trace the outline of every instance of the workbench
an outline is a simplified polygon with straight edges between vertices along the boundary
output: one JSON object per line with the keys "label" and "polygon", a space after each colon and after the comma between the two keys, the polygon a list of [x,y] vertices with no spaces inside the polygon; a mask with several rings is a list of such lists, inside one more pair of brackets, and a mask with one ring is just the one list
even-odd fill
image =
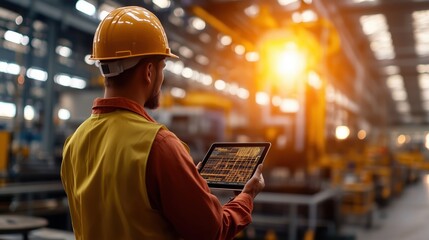
{"label": "workbench", "polygon": [[[337,200],[340,196],[341,190],[337,188],[328,188],[318,192],[314,194],[301,194],[285,193],[263,192],[259,193],[254,200],[254,205],[263,204],[268,204],[271,206],[276,206],[285,207],[287,211],[287,215],[283,217],[287,220],[288,228],[288,239],[293,240],[297,239],[298,218],[297,209],[298,205],[307,205],[309,209],[307,219],[308,227],[307,234],[314,236],[315,231],[319,221],[318,216],[318,205],[327,200],[332,199]],[[271,220],[276,221],[276,219],[274,218]]]}

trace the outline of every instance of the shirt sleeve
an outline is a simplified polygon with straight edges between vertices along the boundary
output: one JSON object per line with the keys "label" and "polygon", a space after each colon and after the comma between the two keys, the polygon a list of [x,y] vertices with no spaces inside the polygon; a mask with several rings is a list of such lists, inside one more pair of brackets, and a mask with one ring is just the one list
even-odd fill
{"label": "shirt sleeve", "polygon": [[240,194],[228,203],[222,206],[217,197],[211,193],[206,181],[199,174],[190,155],[179,139],[172,133],[166,130],[161,130],[158,134],[153,145],[147,162],[146,179],[147,190],[152,208],[159,211],[172,225],[182,238],[187,239],[231,239],[240,231],[251,222],[251,214],[253,207],[253,200],[251,196],[245,193]]}

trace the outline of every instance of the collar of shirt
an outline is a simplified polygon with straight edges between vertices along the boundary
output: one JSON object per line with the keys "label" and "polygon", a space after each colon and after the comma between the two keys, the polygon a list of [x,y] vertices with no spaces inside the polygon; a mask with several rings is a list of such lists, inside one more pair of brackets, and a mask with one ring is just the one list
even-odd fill
{"label": "collar of shirt", "polygon": [[107,113],[119,110],[127,110],[135,113],[140,115],[150,121],[155,122],[157,122],[151,117],[150,117],[146,111],[143,106],[142,106],[136,102],[126,98],[120,97],[114,97],[110,98],[96,98],[93,103],[92,110],[92,114],[98,114]]}

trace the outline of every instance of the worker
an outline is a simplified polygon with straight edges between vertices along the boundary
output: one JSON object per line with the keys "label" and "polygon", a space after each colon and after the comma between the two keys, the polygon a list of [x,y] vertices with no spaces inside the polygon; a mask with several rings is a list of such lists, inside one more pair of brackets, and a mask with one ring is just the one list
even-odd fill
{"label": "worker", "polygon": [[164,29],[157,17],[147,9],[135,6],[127,6],[113,10],[99,25],[95,33],[91,58],[96,61],[105,80],[104,97],[95,99],[92,108],[92,113],[64,143],[61,171],[62,183],[67,194],[73,229],[77,240],[112,239],[116,240],[141,239],[231,239],[251,222],[251,214],[253,207],[253,200],[265,185],[261,164],[239,194],[223,206],[217,197],[211,193],[206,181],[200,175],[186,145],[171,132],[152,118],[144,109],[157,109],[164,76],[165,58],[177,58],[170,50]]}

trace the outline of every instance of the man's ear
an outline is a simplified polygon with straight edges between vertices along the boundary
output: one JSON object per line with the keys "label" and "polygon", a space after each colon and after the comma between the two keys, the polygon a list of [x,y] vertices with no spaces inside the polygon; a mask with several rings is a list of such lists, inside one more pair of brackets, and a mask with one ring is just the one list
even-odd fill
{"label": "man's ear", "polygon": [[152,79],[153,72],[152,72],[154,67],[152,62],[146,62],[145,64],[144,62],[144,67],[141,68],[142,70],[140,74],[142,74],[142,78],[143,77],[145,82],[149,84],[151,83]]}

